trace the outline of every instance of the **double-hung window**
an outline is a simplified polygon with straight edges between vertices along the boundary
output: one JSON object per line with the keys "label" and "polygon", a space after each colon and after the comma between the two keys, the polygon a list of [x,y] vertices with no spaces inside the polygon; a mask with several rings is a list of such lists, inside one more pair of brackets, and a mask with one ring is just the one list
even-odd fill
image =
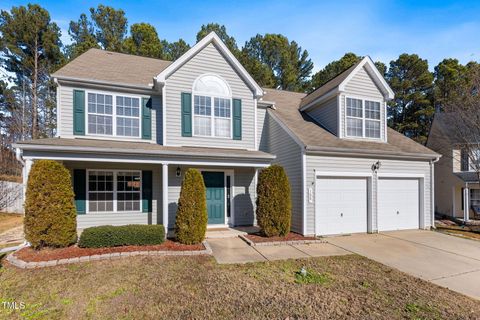
{"label": "double-hung window", "polygon": [[141,171],[115,170],[88,170],[88,181],[87,185],[88,189],[88,213],[103,213],[126,212],[141,212]]}
{"label": "double-hung window", "polygon": [[208,74],[199,77],[195,82],[193,89],[193,124],[194,130],[193,132],[195,136],[209,136],[225,138],[230,138],[232,134],[232,122],[231,118],[232,110],[231,95],[229,87],[224,80],[217,76]]}
{"label": "double-hung window", "polygon": [[348,137],[361,137],[379,139],[381,136],[381,106],[380,102],[351,98],[346,98],[346,133]]}
{"label": "double-hung window", "polygon": [[88,113],[87,117],[88,125],[88,134],[114,136],[131,137],[136,138],[140,137],[140,98],[117,95],[89,92],[88,95]]}

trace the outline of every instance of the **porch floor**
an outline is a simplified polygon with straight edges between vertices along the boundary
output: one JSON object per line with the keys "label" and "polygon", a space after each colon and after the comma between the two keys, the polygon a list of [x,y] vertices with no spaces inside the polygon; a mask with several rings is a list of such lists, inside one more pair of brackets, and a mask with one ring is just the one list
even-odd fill
{"label": "porch floor", "polygon": [[249,227],[245,227],[223,228],[217,228],[207,229],[206,235],[206,239],[216,239],[231,238],[235,238],[239,236],[240,235],[245,235],[249,233],[253,233],[258,231],[259,229],[258,227],[252,226],[247,226]]}

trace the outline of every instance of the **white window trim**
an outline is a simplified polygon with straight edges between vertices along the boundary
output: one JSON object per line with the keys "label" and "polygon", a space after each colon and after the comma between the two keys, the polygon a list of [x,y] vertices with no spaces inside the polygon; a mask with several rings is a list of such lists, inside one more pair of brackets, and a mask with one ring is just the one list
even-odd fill
{"label": "white window trim", "polygon": [[[205,73],[196,78],[192,86],[191,104],[192,124],[192,137],[198,137],[231,140],[233,139],[233,102],[232,91],[227,81],[220,76],[216,74],[212,73]],[[209,116],[199,115],[195,115],[195,107],[194,102],[195,100],[195,96],[199,96],[210,97],[211,101],[211,111],[210,118],[211,124],[210,131],[210,135],[205,135],[195,134],[195,116],[207,118]],[[196,82],[200,79],[205,76],[213,76],[218,78],[224,82],[228,88],[230,95],[219,95],[221,94],[213,95],[208,92],[204,92],[195,90]],[[218,117],[214,117],[215,109],[214,111],[215,106],[214,99],[217,98],[225,99],[230,101],[230,118]],[[230,119],[230,137],[220,137],[215,135],[215,118],[226,119]]]}
{"label": "white window trim", "polygon": [[[86,135],[98,137],[113,137],[125,139],[131,139],[136,140],[141,139],[142,135],[142,105],[144,96],[138,95],[126,94],[106,91],[96,90],[85,90],[85,113]],[[112,135],[91,133],[89,131],[89,126],[88,117],[89,113],[88,108],[88,94],[90,93],[94,94],[111,95],[112,97]],[[117,122],[116,99],[117,95],[121,97],[135,98],[139,99],[139,136],[129,136],[117,135]],[[136,119],[135,117],[131,117],[127,116],[119,115],[119,117]],[[90,114],[96,114],[95,112]]]}
{"label": "white window trim", "polygon": [[[344,129],[345,137],[351,139],[363,139],[375,141],[383,141],[384,139],[382,135],[382,120],[386,125],[386,114],[382,114],[382,105],[384,101],[378,99],[366,97],[357,96],[353,95],[345,95],[344,111],[344,124],[345,128]],[[347,99],[352,99],[361,100],[362,104],[362,117],[347,116]],[[377,102],[381,105],[379,110],[380,114],[380,119],[370,119],[365,117],[365,101]],[[358,119],[362,120],[362,136],[353,136],[348,134],[347,122],[347,118]],[[365,128],[365,124],[366,120],[371,121],[375,121],[379,122],[380,135],[378,138],[372,137],[367,137],[365,133],[366,132]],[[384,133],[386,135],[386,129]]]}
{"label": "white window trim", "polygon": [[[473,201],[477,202],[480,201],[480,195],[479,198],[474,198],[472,197],[474,193],[480,193],[479,189],[474,188],[470,188],[470,193],[469,195],[470,207],[474,206],[473,205]],[[478,191],[473,191],[476,190]]]}
{"label": "white window trim", "polygon": [[[86,214],[96,215],[107,214],[120,214],[139,213],[143,213],[143,200],[142,196],[143,192],[143,179],[141,170],[117,169],[87,169],[86,172]],[[89,173],[93,171],[97,171],[112,172],[113,174],[113,211],[89,211]],[[117,211],[117,172],[126,172],[135,173],[139,174],[140,178],[140,206],[138,211],[128,210],[130,211]]]}

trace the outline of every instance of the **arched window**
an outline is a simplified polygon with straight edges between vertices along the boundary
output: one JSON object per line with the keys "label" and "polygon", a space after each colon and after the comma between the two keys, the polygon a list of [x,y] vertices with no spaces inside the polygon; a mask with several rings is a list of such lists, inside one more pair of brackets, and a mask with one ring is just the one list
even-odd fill
{"label": "arched window", "polygon": [[193,113],[194,117],[193,126],[193,133],[197,136],[212,136],[226,138],[231,138],[232,127],[231,114],[231,90],[227,83],[220,77],[212,74],[204,74],[196,79],[193,86]]}

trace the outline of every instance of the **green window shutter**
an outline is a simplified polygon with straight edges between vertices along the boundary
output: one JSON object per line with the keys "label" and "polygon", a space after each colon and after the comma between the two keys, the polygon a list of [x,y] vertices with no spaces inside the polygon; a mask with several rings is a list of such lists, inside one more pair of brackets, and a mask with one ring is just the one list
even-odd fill
{"label": "green window shutter", "polygon": [[181,93],[181,120],[182,136],[187,137],[191,137],[192,135],[192,112],[191,97],[191,93]]}
{"label": "green window shutter", "polygon": [[242,103],[240,99],[233,99],[233,139],[236,140],[241,140],[242,138]]}
{"label": "green window shutter", "polygon": [[152,171],[142,171],[142,212],[147,213],[152,212]]}
{"label": "green window shutter", "polygon": [[75,169],[73,173],[73,179],[75,198],[75,202],[77,214],[86,214],[86,169]]}
{"label": "green window shutter", "polygon": [[73,124],[74,126],[73,131],[74,135],[85,135],[85,92],[81,90],[73,90]]}
{"label": "green window shutter", "polygon": [[151,117],[152,99],[150,98],[142,98],[142,139],[150,140],[151,138]]}

